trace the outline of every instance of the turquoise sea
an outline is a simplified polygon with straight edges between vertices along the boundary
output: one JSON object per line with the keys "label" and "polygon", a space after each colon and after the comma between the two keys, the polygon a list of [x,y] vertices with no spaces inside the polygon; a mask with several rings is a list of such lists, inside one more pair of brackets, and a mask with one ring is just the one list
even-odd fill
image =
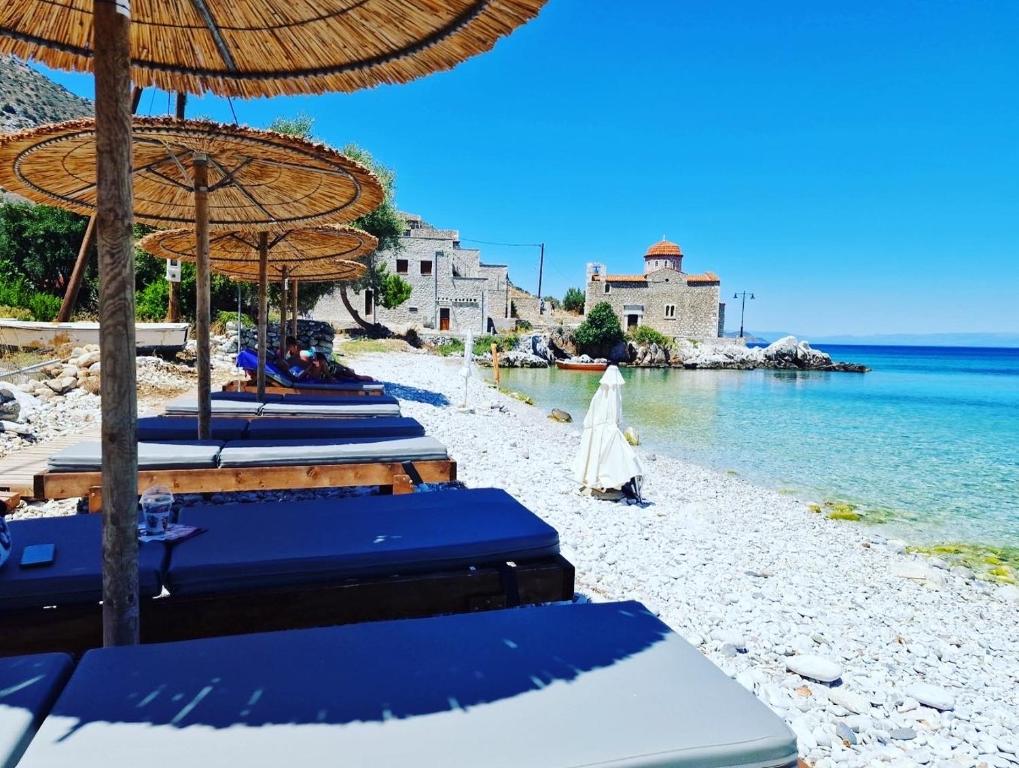
{"label": "turquoise sea", "polygon": [[[836,359],[862,363],[873,369],[865,374],[770,371],[721,371],[624,369],[624,421],[639,429],[645,449],[725,470],[731,470],[758,483],[820,501],[834,499],[854,502],[890,531],[916,543],[954,541],[1019,547],[1019,349],[851,346],[821,347]],[[503,386],[531,395],[539,406],[565,408],[580,422],[600,375],[541,369],[503,371]]]}

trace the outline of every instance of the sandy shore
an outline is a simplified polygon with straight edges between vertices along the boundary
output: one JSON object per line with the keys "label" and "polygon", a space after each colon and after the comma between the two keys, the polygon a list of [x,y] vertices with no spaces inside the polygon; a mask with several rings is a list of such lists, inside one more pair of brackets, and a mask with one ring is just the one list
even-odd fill
{"label": "sandy shore", "polygon": [[[475,413],[461,413],[462,380],[457,376],[459,361],[406,352],[354,357],[356,368],[391,383],[406,415],[420,419],[430,434],[447,443],[466,485],[503,487],[559,530],[567,557],[577,566],[578,591],[594,600],[639,599],[788,721],[798,735],[802,754],[817,765],[1019,766],[1019,590],[973,580],[968,572],[903,552],[901,543],[887,540],[872,529],[826,520],[808,511],[805,501],[757,487],[739,478],[645,451],[647,504],[642,507],[598,501],[579,495],[569,468],[579,442],[579,425],[548,421],[546,411],[518,402],[475,381],[472,398]],[[788,671],[788,667],[811,663],[835,665],[842,683],[829,686]]]}

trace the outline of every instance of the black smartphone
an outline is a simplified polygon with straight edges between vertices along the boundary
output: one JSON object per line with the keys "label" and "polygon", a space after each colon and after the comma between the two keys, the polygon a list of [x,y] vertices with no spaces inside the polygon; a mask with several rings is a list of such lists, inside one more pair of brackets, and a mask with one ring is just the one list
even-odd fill
{"label": "black smartphone", "polygon": [[45,566],[53,563],[55,556],[55,545],[51,544],[38,544],[36,545],[29,545],[24,548],[20,562],[21,567],[25,568]]}

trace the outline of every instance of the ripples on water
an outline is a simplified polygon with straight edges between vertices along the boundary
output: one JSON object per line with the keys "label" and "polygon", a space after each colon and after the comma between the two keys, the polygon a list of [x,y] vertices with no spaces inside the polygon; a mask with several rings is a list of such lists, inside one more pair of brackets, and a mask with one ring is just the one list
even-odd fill
{"label": "ripples on water", "polygon": [[[624,421],[637,427],[647,448],[721,469],[729,469],[774,488],[793,488],[820,498],[839,498],[893,513],[895,526],[915,540],[962,540],[1019,546],[1019,349],[831,346],[823,348],[837,359],[863,363],[874,369],[866,374],[783,371],[707,371],[624,369]],[[599,375],[545,369],[503,371],[504,384],[532,395],[540,406],[566,408],[579,422],[597,385]]]}

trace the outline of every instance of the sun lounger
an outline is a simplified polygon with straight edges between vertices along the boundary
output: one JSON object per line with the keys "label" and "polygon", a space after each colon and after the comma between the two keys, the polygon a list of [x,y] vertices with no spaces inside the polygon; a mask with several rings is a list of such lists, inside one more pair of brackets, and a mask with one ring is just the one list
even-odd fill
{"label": "sun lounger", "polygon": [[[252,417],[248,419],[234,418],[214,418],[211,422],[211,437],[218,440],[319,438],[390,437],[412,437],[424,435],[424,427],[417,421],[407,417],[325,418]],[[137,423],[137,436],[139,441],[152,442],[193,439],[197,431],[197,416],[157,416],[140,418]]]}
{"label": "sun lounger", "polygon": [[[261,402],[254,399],[255,395],[243,392],[213,393],[211,406],[213,417],[251,417],[261,415],[305,417],[314,416],[349,417],[400,416],[399,402],[390,396],[380,395],[369,399],[356,397],[336,398],[269,395]],[[166,403],[165,415],[182,416],[196,416],[198,412],[198,400],[192,396],[186,396]]]}
{"label": "sun lounger", "polygon": [[[317,394],[341,393],[353,395],[380,395],[384,393],[384,386],[376,381],[305,381],[301,379],[295,379],[288,372],[271,360],[265,360],[266,392]],[[242,349],[237,354],[236,367],[249,372],[253,377],[258,368],[258,355],[250,349]],[[223,391],[257,392],[258,388],[249,381],[238,385],[235,381],[223,387]]]}
{"label": "sun lounger", "polygon": [[[573,597],[573,568],[559,553],[558,533],[501,489],[483,489],[399,496],[187,507],[181,511],[180,522],[203,528],[201,535],[166,547],[157,542],[142,544],[139,557],[142,641],[148,642],[496,608],[509,605],[567,600]],[[100,517],[77,516],[29,521],[38,525],[11,524],[17,541],[57,544],[57,561],[50,567],[22,569],[11,578],[0,578],[0,654],[52,650],[78,651],[98,645],[101,637]],[[27,623],[29,636],[23,636],[17,622]],[[43,632],[33,622],[48,621]]]}
{"label": "sun lounger", "polygon": [[201,527],[207,532],[172,547],[164,582],[171,598],[154,602],[145,622],[150,638],[173,639],[497,608],[513,604],[567,600],[573,597],[573,567],[559,555],[558,532],[501,489],[480,489],[399,496],[382,496],[288,503],[283,519],[279,503],[193,506],[181,511],[180,522]]}
{"label": "sun lounger", "polygon": [[[176,493],[196,493],[368,486],[382,486],[396,493],[408,493],[418,483],[450,483],[456,480],[456,463],[450,460],[442,443],[427,437],[337,438],[270,440],[139,442],[139,490],[162,484]],[[47,471],[34,476],[34,497],[50,499],[89,497],[89,511],[101,510],[101,454],[99,441],[86,441],[64,449],[49,458]]]}
{"label": "sun lounger", "polygon": [[4,658],[0,658],[0,768],[14,768],[37,729],[51,708],[71,672],[72,660],[70,656],[62,653],[54,653]]}
{"label": "sun lounger", "polygon": [[[298,393],[315,395],[319,394],[342,393],[356,396],[363,395],[383,395],[385,386],[378,382],[357,380],[325,382],[296,379],[288,372],[271,360],[266,360],[265,368],[267,380],[266,391],[276,393]],[[236,366],[254,375],[258,366],[257,355],[249,350],[243,350],[237,355]],[[224,391],[257,392],[257,387],[249,382],[244,382],[238,391],[236,382],[224,386]]]}
{"label": "sun lounger", "polygon": [[250,768],[278,768],[280,764],[442,768],[576,767],[623,768],[793,768],[797,759],[796,738],[780,718],[636,602],[553,606],[95,650],[85,655],[28,749],[19,768],[71,765],[81,768],[174,768],[232,763]]}
{"label": "sun lounger", "polygon": [[[102,579],[100,551],[103,519],[97,515],[74,515],[13,521],[9,523],[14,548],[10,560],[0,571],[0,654],[56,650],[77,650],[101,644],[101,619]],[[151,598],[160,593],[165,550],[161,544],[149,543],[139,546],[139,593],[144,598]],[[33,544],[54,544],[55,556],[51,565],[23,569],[19,564],[24,547]]]}

